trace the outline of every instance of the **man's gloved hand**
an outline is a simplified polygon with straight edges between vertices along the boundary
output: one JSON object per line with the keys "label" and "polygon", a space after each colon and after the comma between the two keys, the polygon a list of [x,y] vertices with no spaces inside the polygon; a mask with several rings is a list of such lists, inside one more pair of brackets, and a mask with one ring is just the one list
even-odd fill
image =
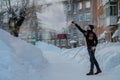
{"label": "man's gloved hand", "polygon": [[93,45],[92,50],[95,50],[97,48],[94,46]]}
{"label": "man's gloved hand", "polygon": [[75,24],[75,22],[73,21],[70,23]]}

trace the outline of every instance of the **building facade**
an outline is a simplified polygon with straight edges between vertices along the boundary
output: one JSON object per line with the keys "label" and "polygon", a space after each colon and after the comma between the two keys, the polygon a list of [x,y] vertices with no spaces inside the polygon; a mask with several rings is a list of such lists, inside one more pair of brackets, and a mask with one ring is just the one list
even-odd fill
{"label": "building facade", "polygon": [[105,27],[105,13],[104,9],[103,0],[97,0],[96,2],[96,6],[97,5],[95,9],[96,11],[96,16],[97,20],[96,18],[97,30],[96,29],[97,33],[97,34],[100,42],[104,42],[105,40],[105,32],[104,27],[105,29],[104,25]]}
{"label": "building facade", "polygon": [[118,0],[97,0],[97,9],[96,7],[97,13],[97,32],[100,40],[101,39],[105,39],[103,40],[110,42],[108,41],[112,42],[110,41],[115,41],[115,38],[112,38],[112,37],[114,33],[118,27],[117,23],[118,21]]}
{"label": "building facade", "polygon": [[116,30],[112,36],[112,37],[114,40],[115,41],[120,41],[120,0],[117,0],[118,13],[118,17],[117,22],[118,29]]}
{"label": "building facade", "polygon": [[104,11],[104,7],[102,3],[102,0],[97,0],[97,7],[96,8],[97,12],[96,10],[97,16],[96,14],[97,18],[97,33],[99,37],[100,35],[101,34],[102,34],[104,30],[104,23],[105,19],[104,18],[105,16]]}
{"label": "building facade", "polygon": [[[67,23],[71,23],[69,22],[74,21],[79,24],[82,28],[86,30],[87,26],[87,25],[91,24],[96,25],[96,19],[95,21],[96,17],[92,15],[95,14],[95,11],[93,10],[94,6],[93,8],[94,4],[93,6],[94,1],[92,0],[69,0],[65,2],[65,6],[66,6],[65,10],[67,18]],[[76,46],[82,45],[80,44],[85,44],[85,41],[82,34],[75,26],[71,25],[68,25],[70,26],[66,29],[66,33],[67,33],[69,37],[67,38],[69,38],[68,42],[72,42],[73,41],[77,43],[74,43],[78,45]]]}
{"label": "building facade", "polygon": [[117,0],[107,0],[102,4],[104,4],[105,14],[105,28],[107,32],[106,35],[106,40],[109,41],[113,41],[112,36],[115,31],[117,28],[117,17],[118,13],[117,15],[118,8],[117,10],[118,6],[117,8]]}

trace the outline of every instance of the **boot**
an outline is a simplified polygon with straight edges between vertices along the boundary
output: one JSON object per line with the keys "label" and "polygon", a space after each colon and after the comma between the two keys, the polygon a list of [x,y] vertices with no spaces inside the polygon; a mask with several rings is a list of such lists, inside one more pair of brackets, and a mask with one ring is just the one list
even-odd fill
{"label": "boot", "polygon": [[98,71],[94,74],[96,75],[102,72],[101,70],[96,70]]}
{"label": "boot", "polygon": [[85,75],[94,75],[93,71],[90,71],[90,72]]}

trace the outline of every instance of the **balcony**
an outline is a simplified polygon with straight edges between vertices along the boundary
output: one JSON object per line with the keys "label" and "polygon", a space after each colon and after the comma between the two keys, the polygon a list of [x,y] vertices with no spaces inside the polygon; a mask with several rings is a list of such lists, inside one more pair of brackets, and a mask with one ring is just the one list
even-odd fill
{"label": "balcony", "polygon": [[117,24],[117,16],[110,16],[106,18],[105,23],[105,27],[109,27],[113,26]]}

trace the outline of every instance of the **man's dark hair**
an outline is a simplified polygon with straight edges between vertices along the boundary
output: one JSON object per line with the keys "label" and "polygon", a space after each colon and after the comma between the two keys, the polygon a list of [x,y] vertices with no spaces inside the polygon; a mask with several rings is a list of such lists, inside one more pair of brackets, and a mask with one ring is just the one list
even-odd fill
{"label": "man's dark hair", "polygon": [[93,31],[94,27],[93,25],[89,25],[89,26]]}

